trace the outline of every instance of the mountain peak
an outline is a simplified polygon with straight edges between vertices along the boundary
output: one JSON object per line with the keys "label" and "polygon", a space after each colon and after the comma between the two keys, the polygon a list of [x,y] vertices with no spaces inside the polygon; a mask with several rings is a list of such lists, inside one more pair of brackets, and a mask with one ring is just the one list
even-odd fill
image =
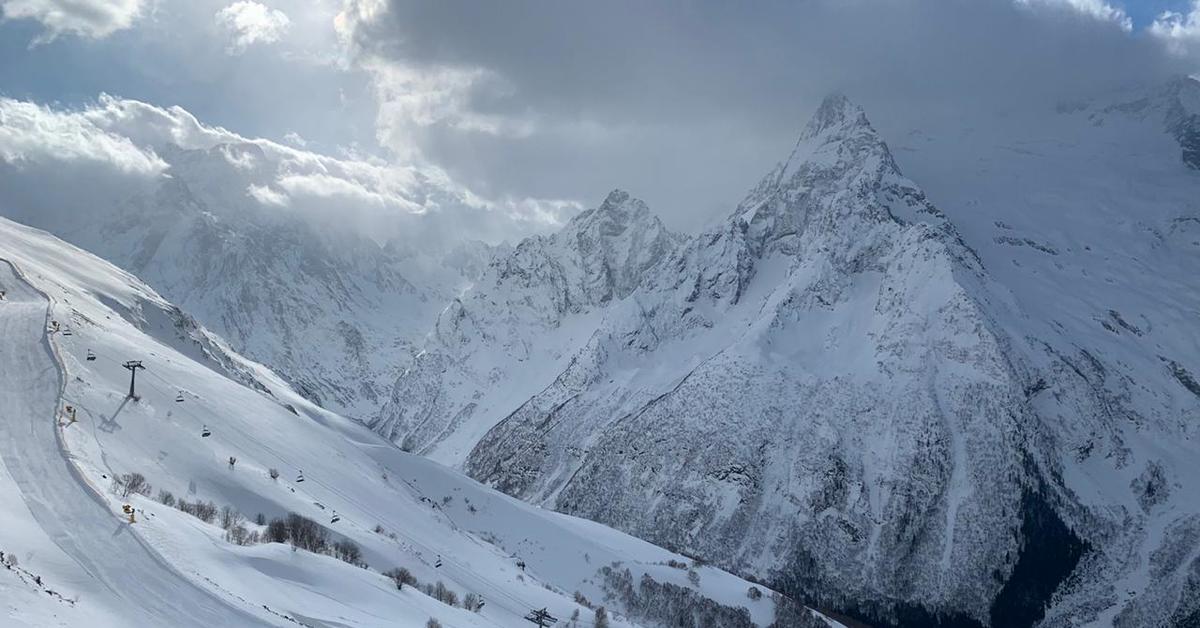
{"label": "mountain peak", "polygon": [[835,92],[826,97],[801,134],[801,140],[814,138],[831,130],[846,127],[869,125],[863,109],[840,92]]}
{"label": "mountain peak", "polygon": [[583,231],[591,229],[598,225],[602,226],[601,232],[610,235],[622,231],[636,223],[658,223],[657,217],[653,216],[646,204],[622,189],[614,189],[607,196],[599,207],[582,212],[570,221],[568,227],[576,231]]}
{"label": "mountain peak", "polygon": [[[802,189],[817,181],[854,177],[868,171],[868,179],[876,180],[885,172],[899,174],[886,145],[870,123],[863,109],[840,93],[833,93],[825,99],[806,125],[791,153],[752,190],[735,212],[740,215],[758,208],[768,199],[788,189]],[[843,181],[841,188],[849,187],[848,181]]]}
{"label": "mountain peak", "polygon": [[606,197],[599,208],[606,209],[618,207],[630,201],[631,197],[627,191],[619,189],[613,189]]}

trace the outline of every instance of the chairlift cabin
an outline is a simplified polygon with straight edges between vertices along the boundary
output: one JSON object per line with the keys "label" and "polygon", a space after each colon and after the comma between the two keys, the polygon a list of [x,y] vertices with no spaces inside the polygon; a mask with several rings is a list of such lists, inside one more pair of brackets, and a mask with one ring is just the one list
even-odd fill
{"label": "chairlift cabin", "polygon": [[175,402],[180,403],[184,401],[183,391],[179,391],[175,399]]}
{"label": "chairlift cabin", "polygon": [[211,436],[211,431],[207,427],[206,425],[202,427],[201,437],[204,438]]}
{"label": "chairlift cabin", "polygon": [[440,555],[438,555],[435,564],[435,568],[439,568],[443,565]]}
{"label": "chairlift cabin", "polygon": [[96,356],[92,350],[88,348],[86,358],[87,361],[94,361],[96,360]]}
{"label": "chairlift cabin", "polygon": [[334,510],[330,523],[332,524],[336,523],[340,521],[340,516]]}
{"label": "chairlift cabin", "polygon": [[62,332],[63,336],[71,336],[72,334],[70,328],[64,328]]}
{"label": "chairlift cabin", "polygon": [[304,478],[302,470],[298,472],[298,475],[296,481],[298,483],[304,482]]}

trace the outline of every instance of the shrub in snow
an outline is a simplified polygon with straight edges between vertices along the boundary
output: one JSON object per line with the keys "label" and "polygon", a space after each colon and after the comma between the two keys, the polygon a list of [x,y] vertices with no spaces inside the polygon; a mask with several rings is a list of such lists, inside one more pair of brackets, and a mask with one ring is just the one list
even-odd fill
{"label": "shrub in snow", "polygon": [[667,565],[670,567],[682,570],[687,569],[687,565],[685,562],[672,559],[667,560]]}
{"label": "shrub in snow", "polygon": [[181,511],[189,514],[208,523],[212,523],[216,516],[218,510],[215,503],[198,501],[194,502],[188,502],[183,499],[179,499],[175,506]]}
{"label": "shrub in snow", "polygon": [[398,589],[402,589],[405,584],[412,586],[416,585],[418,581],[405,567],[399,567],[388,570],[382,574],[392,579],[395,583]]}
{"label": "shrub in snow", "polygon": [[220,524],[223,529],[228,530],[233,527],[240,525],[243,519],[241,514],[236,511],[231,507],[227,505],[220,510]]}
{"label": "shrub in snow", "polygon": [[228,528],[226,534],[226,540],[239,545],[246,545],[250,544],[250,534],[246,528],[246,527],[239,523]]}
{"label": "shrub in snow", "polygon": [[443,628],[439,621],[431,617],[426,624],[426,628]]}
{"label": "shrub in snow", "polygon": [[268,524],[265,538],[265,542],[286,543],[289,538],[288,529],[286,521],[280,518],[273,518]]}
{"label": "shrub in snow", "polygon": [[349,540],[335,542],[332,547],[334,556],[339,559],[356,566],[360,565],[361,559],[361,550],[355,543]]}
{"label": "shrub in snow", "polygon": [[214,520],[217,514],[217,505],[211,501],[205,502],[198,501],[193,504],[194,510],[193,515],[207,523],[213,523]]}
{"label": "shrub in snow", "polygon": [[758,600],[762,598],[762,594],[761,590],[754,586],[750,586],[747,592],[748,597],[753,600]]}
{"label": "shrub in snow", "polygon": [[697,571],[693,569],[688,571],[688,579],[692,586],[699,586],[700,580],[700,576]]}
{"label": "shrub in snow", "polygon": [[168,506],[175,506],[175,498],[171,492],[164,490],[160,489],[157,496],[157,500],[161,503]]}
{"label": "shrub in snow", "polygon": [[441,580],[432,585],[426,585],[423,590],[427,595],[450,606],[458,606],[458,597],[456,593],[448,588]]}
{"label": "shrub in snow", "polygon": [[262,513],[258,513],[255,518],[255,524],[261,526],[266,525],[267,521],[265,515]]}
{"label": "shrub in snow", "polygon": [[329,545],[327,531],[314,521],[296,513],[289,513],[287,519],[287,528],[289,540],[294,547],[307,550],[316,553],[323,553]]}
{"label": "shrub in snow", "polygon": [[124,474],[113,479],[113,490],[124,498],[128,498],[130,495],[135,494],[150,495],[151,487],[142,474],[134,472]]}
{"label": "shrub in snow", "polygon": [[578,604],[585,607],[590,609],[594,608],[593,604],[579,591],[574,591],[574,601]]}
{"label": "shrub in snow", "polygon": [[476,612],[480,610],[482,606],[482,598],[476,594],[470,592],[465,594],[463,598],[462,607],[467,610],[474,612]]}
{"label": "shrub in snow", "polygon": [[620,602],[630,618],[646,624],[676,626],[719,626],[723,628],[755,628],[748,610],[743,607],[724,606],[700,594],[693,588],[666,582],[657,582],[647,573],[639,581],[635,581],[630,569],[603,567],[597,572],[603,579],[601,583],[606,598]]}
{"label": "shrub in snow", "polygon": [[601,606],[595,610],[594,619],[594,628],[608,628],[609,626],[608,616],[605,607]]}

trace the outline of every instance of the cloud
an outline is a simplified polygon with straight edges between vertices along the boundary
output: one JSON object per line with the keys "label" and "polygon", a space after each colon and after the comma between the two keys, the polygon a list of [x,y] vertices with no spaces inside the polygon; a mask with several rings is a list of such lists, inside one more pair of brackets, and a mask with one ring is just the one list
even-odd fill
{"label": "cloud", "polygon": [[364,64],[374,75],[379,106],[377,118],[377,138],[382,144],[392,148],[397,158],[411,160],[421,156],[416,149],[421,130],[438,127],[454,131],[517,138],[528,137],[533,131],[533,123],[517,116],[491,114],[474,110],[471,105],[477,94],[490,93],[502,97],[511,93],[511,89],[498,75],[483,68],[462,69],[448,66],[424,68],[392,63],[368,63]]}
{"label": "cloud", "polygon": [[1102,0],[1017,0],[1018,4],[1027,5],[1042,5],[1046,7],[1069,9],[1099,20],[1114,23],[1127,32],[1132,31],[1133,27],[1132,20],[1122,8],[1113,6]]}
{"label": "cloud", "polygon": [[32,103],[0,97],[0,160],[14,166],[41,165],[53,162],[90,163],[125,174],[150,176],[160,174],[168,165],[153,151],[139,147],[127,137],[110,132],[82,113],[57,111]]}
{"label": "cloud", "polygon": [[47,43],[64,34],[71,34],[94,39],[106,37],[115,32],[129,27],[142,12],[143,0],[0,0],[0,13],[6,19],[31,19],[42,23],[43,32],[33,43]]}
{"label": "cloud", "polygon": [[1155,37],[1163,41],[1171,52],[1177,55],[1184,56],[1200,57],[1200,0],[1193,0],[1187,13],[1167,11],[1160,14],[1149,27],[1148,31]]}
{"label": "cloud", "polygon": [[488,196],[599,199],[612,187],[624,187],[643,197],[675,227],[688,229],[732,207],[743,193],[786,152],[810,111],[831,91],[842,90],[861,102],[882,130],[911,128],[951,115],[980,125],[1015,108],[1052,107],[1056,101],[1084,97],[1134,83],[1160,81],[1187,68],[1168,57],[1156,40],[1130,32],[1130,18],[1116,5],[1097,0],[979,0],[974,2],[830,0],[743,5],[712,0],[649,3],[627,0],[599,3],[413,3],[396,0],[349,0],[336,23],[350,58],[371,76],[378,105],[377,140],[399,157],[440,164],[456,179]]}
{"label": "cloud", "polygon": [[486,198],[455,182],[444,170],[431,166],[399,165],[352,152],[336,157],[259,138],[248,138],[224,128],[206,125],[181,107],[162,108],[139,101],[103,95],[93,104],[76,110],[60,110],[0,97],[0,205],[12,216],[109,210],[156,194],[156,187],[169,180],[179,181],[196,201],[217,212],[249,212],[261,208],[285,211],[324,230],[350,230],[382,241],[399,240],[415,248],[436,249],[467,238],[495,242],[557,227],[581,207],[569,200],[516,197]]}
{"label": "cloud", "polygon": [[273,9],[253,0],[240,0],[223,8],[216,13],[216,22],[226,33],[230,39],[227,51],[233,54],[240,54],[253,44],[268,44],[277,42],[287,33],[292,23],[287,15],[278,9]]}
{"label": "cloud", "polygon": [[289,132],[284,135],[283,140],[293,146],[300,148],[305,148],[308,143],[301,135],[295,132]]}

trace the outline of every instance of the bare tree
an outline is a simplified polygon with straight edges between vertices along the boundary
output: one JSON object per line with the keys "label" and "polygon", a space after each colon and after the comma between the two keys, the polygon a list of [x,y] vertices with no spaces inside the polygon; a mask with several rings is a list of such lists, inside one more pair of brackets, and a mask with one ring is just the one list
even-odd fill
{"label": "bare tree", "polygon": [[220,524],[223,529],[227,530],[242,523],[243,519],[242,515],[231,507],[227,505],[220,510]]}
{"label": "bare tree", "polygon": [[265,538],[266,542],[284,543],[288,541],[289,537],[287,524],[285,520],[278,518],[274,518],[268,523]]}
{"label": "bare tree", "polygon": [[295,547],[318,553],[323,553],[328,546],[328,536],[326,530],[314,521],[296,513],[289,513],[287,520],[287,528],[290,542]]}
{"label": "bare tree", "polygon": [[410,585],[416,585],[418,581],[405,567],[397,567],[384,572],[383,575],[392,579],[395,583],[398,589],[402,589],[405,584]]}
{"label": "bare tree", "polygon": [[152,487],[147,483],[146,479],[141,473],[131,472],[123,475],[118,479],[114,479],[114,485],[118,488],[122,498],[126,498],[135,493],[149,496]]}

